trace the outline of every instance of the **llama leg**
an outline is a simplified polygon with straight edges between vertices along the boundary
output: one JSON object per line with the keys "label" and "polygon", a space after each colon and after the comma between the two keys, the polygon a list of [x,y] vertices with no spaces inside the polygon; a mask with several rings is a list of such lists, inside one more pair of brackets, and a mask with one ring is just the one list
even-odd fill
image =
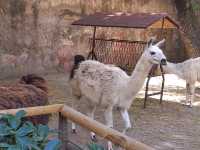
{"label": "llama leg", "polygon": [[[94,115],[96,108],[96,106],[89,106],[89,109],[87,113],[88,117],[92,118],[93,119],[94,119]],[[91,138],[94,142],[95,141],[97,140],[96,135],[94,132],[90,132]]]}
{"label": "llama leg", "polygon": [[191,92],[190,90],[191,96],[190,102],[190,106],[191,108],[194,100],[195,94],[195,84],[191,84],[190,88]]}
{"label": "llama leg", "polygon": [[193,99],[194,101],[195,87],[195,83],[187,83],[186,86],[186,96],[187,106],[188,104],[191,108],[192,107]]}
{"label": "llama leg", "polygon": [[[72,133],[76,134],[76,132],[77,134],[76,125],[73,121],[72,124]],[[74,110],[75,106],[74,102],[72,102],[72,103],[72,107]]]}
{"label": "llama leg", "polygon": [[120,107],[120,112],[124,122],[125,122],[125,129],[123,131],[124,135],[128,129],[132,127],[129,116],[127,109],[121,108]]}
{"label": "llama leg", "polygon": [[190,90],[191,92],[190,88],[190,85],[187,81],[186,83],[186,100],[185,104],[188,105],[188,104],[191,100],[191,98],[190,95],[191,97]]}
{"label": "llama leg", "polygon": [[[113,107],[112,106],[108,106],[105,111],[104,113],[106,125],[111,128],[113,128],[113,112],[112,114]],[[108,150],[113,150],[113,146],[111,141],[108,141]]]}
{"label": "llama leg", "polygon": [[72,123],[72,133],[75,133],[73,134],[77,133],[76,126],[76,125],[73,121]]}

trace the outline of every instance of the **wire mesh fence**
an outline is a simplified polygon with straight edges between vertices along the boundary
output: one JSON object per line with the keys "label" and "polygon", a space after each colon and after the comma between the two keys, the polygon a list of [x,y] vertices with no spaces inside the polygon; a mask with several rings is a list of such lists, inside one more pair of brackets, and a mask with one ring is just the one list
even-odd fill
{"label": "wire mesh fence", "polygon": [[[143,52],[146,42],[142,41],[129,41],[125,40],[107,39],[95,39],[95,43],[94,52],[97,58],[97,60],[106,64],[113,64],[121,68],[127,72],[129,73],[134,69],[136,64]],[[92,48],[92,39],[89,40],[90,48],[91,50]]]}

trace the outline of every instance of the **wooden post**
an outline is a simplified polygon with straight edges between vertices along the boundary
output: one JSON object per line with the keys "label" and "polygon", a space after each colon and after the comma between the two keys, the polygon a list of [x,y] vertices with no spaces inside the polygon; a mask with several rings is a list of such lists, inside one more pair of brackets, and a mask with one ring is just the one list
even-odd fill
{"label": "wooden post", "polygon": [[59,139],[60,139],[62,143],[61,150],[67,150],[68,138],[68,129],[67,118],[63,117],[61,113],[59,111]]}
{"label": "wooden post", "polygon": [[154,149],[150,147],[131,138],[121,133],[98,122],[88,117],[73,109],[67,106],[64,106],[61,110],[61,114],[65,117],[72,121],[89,130],[94,132],[98,135],[118,145],[127,150],[152,150]]}

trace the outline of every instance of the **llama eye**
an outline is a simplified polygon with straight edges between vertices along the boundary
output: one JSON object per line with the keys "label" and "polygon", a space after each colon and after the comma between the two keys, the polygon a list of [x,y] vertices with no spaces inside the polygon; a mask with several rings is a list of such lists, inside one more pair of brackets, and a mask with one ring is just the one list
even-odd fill
{"label": "llama eye", "polygon": [[150,52],[151,55],[155,55],[155,52]]}

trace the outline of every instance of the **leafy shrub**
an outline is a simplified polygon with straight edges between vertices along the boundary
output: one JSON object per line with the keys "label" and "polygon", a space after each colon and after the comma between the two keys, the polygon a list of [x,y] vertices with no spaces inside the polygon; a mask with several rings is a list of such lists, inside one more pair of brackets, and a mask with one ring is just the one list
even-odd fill
{"label": "leafy shrub", "polygon": [[200,3],[195,1],[191,1],[191,5],[192,9],[194,12],[199,11],[200,11]]}
{"label": "leafy shrub", "polygon": [[91,143],[87,145],[89,150],[105,150],[104,147],[98,144],[94,143]]}
{"label": "leafy shrub", "polygon": [[29,121],[23,121],[23,119],[26,113],[25,111],[20,111],[16,113],[16,115],[5,114],[0,117],[0,150],[56,150],[60,149],[61,142],[58,139],[48,140],[48,135],[53,132],[49,129],[49,127],[45,125],[34,125]]}

